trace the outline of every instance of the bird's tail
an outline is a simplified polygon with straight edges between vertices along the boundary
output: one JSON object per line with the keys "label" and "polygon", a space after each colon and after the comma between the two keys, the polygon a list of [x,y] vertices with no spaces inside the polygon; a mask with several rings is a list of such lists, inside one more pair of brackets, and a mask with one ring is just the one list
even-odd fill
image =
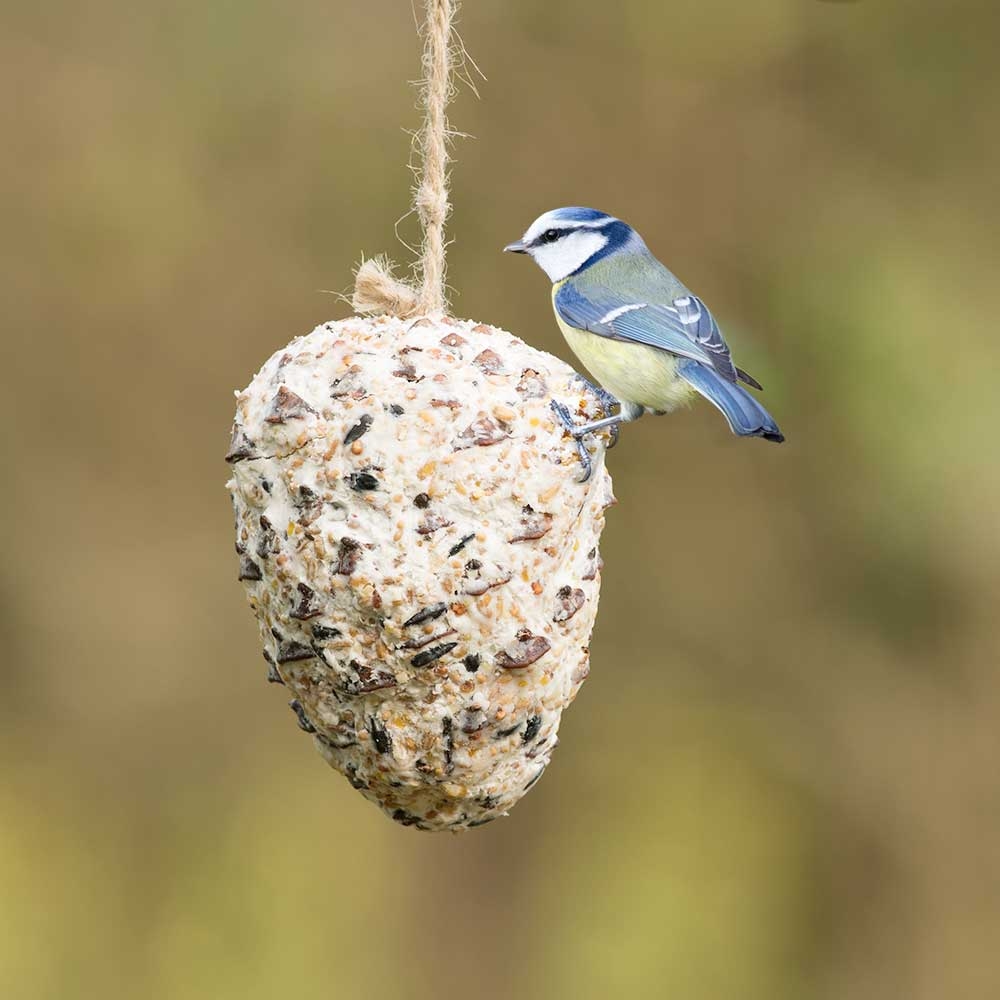
{"label": "bird's tail", "polygon": [[740,436],[758,436],[773,442],[781,442],[785,439],[772,417],[750,394],[739,385],[728,382],[711,369],[695,361],[685,360],[678,365],[677,374],[694,389],[717,407],[726,418],[733,432]]}

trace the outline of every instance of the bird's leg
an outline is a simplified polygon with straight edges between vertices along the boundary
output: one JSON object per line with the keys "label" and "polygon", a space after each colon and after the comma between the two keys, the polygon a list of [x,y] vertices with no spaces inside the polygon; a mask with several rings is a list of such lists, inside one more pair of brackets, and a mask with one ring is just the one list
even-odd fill
{"label": "bird's leg", "polygon": [[579,481],[584,482],[588,481],[592,473],[592,465],[589,452],[583,442],[582,437],[576,434],[577,427],[567,406],[553,398],[550,404],[551,408],[559,423],[572,437],[577,446],[579,459],[582,467],[583,473]]}
{"label": "bird's leg", "polygon": [[619,423],[633,421],[643,414],[645,408],[633,403],[620,403],[619,413],[582,425],[575,424],[567,406],[556,400],[552,400],[550,406],[561,426],[572,435],[577,445],[579,457],[584,472],[579,482],[586,482],[591,477],[592,465],[589,452],[582,441],[586,435],[605,428],[613,427],[617,431]]}
{"label": "bird's leg", "polygon": [[607,428],[611,428],[617,438],[618,426],[627,419],[623,414],[619,413],[580,425],[574,425],[571,432],[575,438],[581,438],[588,434]]}
{"label": "bird's leg", "polygon": [[[575,373],[574,380],[579,382],[596,397],[605,417],[611,417],[613,409],[622,405],[618,399],[609,391],[593,383],[583,375]],[[619,422],[616,418],[614,422],[606,424],[611,430],[611,439],[608,445],[609,450],[617,444],[619,433]]]}
{"label": "bird's leg", "polygon": [[602,387],[598,386],[581,374],[575,372],[573,380],[579,382],[596,397],[605,415],[610,415],[613,408],[620,405],[619,400],[610,392]]}
{"label": "bird's leg", "polygon": [[619,412],[601,419],[580,425],[575,425],[571,431],[574,436],[578,438],[607,427],[613,427],[615,431],[615,437],[617,441],[617,432],[621,423],[634,421],[644,414],[645,408],[636,403],[615,401],[619,404]]}

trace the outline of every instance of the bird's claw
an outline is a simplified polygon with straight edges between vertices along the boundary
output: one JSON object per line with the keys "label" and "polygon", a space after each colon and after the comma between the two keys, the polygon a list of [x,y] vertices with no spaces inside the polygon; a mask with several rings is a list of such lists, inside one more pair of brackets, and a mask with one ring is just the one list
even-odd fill
{"label": "bird's claw", "polygon": [[592,464],[589,452],[583,441],[583,435],[578,433],[578,429],[567,406],[559,401],[553,399],[550,404],[552,410],[558,422],[572,437],[577,447],[579,459],[584,472],[578,482],[587,482],[592,474]]}

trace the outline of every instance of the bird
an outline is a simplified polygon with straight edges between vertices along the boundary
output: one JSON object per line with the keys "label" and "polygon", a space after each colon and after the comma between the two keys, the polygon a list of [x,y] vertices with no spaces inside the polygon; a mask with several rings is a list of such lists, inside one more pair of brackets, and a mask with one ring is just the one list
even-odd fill
{"label": "bird", "polygon": [[700,395],[720,409],[734,434],[781,443],[785,439],[771,415],[740,383],[759,390],[763,387],[751,375],[734,365],[728,345],[708,307],[650,252],[640,235],[625,221],[598,210],[584,207],[562,207],[544,213],[533,222],[520,239],[502,248],[506,252],[530,255],[552,282],[552,300],[557,323],[569,346],[602,387],[597,391],[608,416],[585,424],[575,424],[565,404],[555,400],[551,404],[558,420],[577,442],[586,477],[590,474],[590,456],[582,441],[585,435],[609,427],[616,442],[619,426],[649,413],[664,415]]}

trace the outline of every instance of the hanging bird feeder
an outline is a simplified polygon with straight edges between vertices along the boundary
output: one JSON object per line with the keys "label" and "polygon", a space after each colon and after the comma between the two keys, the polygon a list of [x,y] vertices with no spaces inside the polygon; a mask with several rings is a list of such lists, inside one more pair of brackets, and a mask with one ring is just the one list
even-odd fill
{"label": "hanging bird feeder", "polygon": [[325,324],[276,351],[238,397],[229,453],[239,571],[260,628],[269,681],[286,686],[294,716],[328,762],[397,822],[429,831],[479,826],[506,813],[541,776],[556,745],[562,710],[572,701],[589,670],[589,642],[598,607],[604,510],[614,501],[604,462],[605,437],[592,440],[590,479],[580,482],[577,445],[552,416],[551,403],[558,400],[585,419],[600,415],[600,402],[566,364],[496,327],[448,316],[444,294],[444,224],[448,213],[445,109],[451,88],[452,0],[427,0],[422,178],[414,199],[424,232],[420,288],[397,280],[386,263],[369,260],[358,271],[353,302],[359,316]]}

